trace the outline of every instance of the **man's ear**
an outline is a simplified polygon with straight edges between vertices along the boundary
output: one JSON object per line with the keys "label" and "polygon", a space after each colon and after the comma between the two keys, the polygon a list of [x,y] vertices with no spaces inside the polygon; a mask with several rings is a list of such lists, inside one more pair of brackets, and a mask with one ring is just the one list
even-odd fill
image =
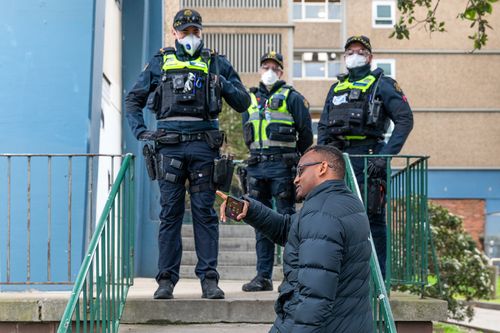
{"label": "man's ear", "polygon": [[177,39],[176,32],[176,31],[172,26],[171,28],[171,32],[175,39]]}
{"label": "man's ear", "polygon": [[328,165],[324,160],[321,164],[320,171],[319,169],[318,177],[320,178],[325,177],[328,172]]}

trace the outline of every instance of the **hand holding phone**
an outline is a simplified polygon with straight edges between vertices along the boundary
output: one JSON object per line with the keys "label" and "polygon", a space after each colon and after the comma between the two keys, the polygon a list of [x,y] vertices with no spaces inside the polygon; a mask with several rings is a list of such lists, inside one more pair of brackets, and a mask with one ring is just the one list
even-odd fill
{"label": "hand holding phone", "polygon": [[244,206],[244,201],[236,198],[232,196],[228,196],[226,202],[225,215],[230,218],[234,220],[237,220],[237,216],[238,216],[243,212]]}
{"label": "hand holding phone", "polygon": [[216,193],[220,198],[224,200],[220,207],[220,216],[221,222],[226,222],[227,217],[228,217],[237,221],[244,219],[248,211],[249,205],[248,201],[235,198],[220,191],[216,191]]}

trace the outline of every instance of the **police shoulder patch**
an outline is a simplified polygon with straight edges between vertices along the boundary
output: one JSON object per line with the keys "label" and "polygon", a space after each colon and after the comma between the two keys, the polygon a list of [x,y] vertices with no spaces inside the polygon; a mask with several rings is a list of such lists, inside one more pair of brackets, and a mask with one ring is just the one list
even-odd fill
{"label": "police shoulder patch", "polygon": [[310,104],[306,98],[303,98],[303,102],[305,107],[308,108],[310,107]]}
{"label": "police shoulder patch", "polygon": [[395,80],[394,82],[394,86],[395,90],[401,94],[403,94],[403,92],[401,88],[397,82]]}

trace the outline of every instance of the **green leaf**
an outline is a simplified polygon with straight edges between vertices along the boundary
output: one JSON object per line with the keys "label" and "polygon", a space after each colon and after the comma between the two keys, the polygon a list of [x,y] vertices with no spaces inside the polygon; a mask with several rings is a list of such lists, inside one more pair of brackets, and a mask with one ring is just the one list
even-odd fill
{"label": "green leaf", "polygon": [[470,7],[466,9],[464,13],[464,17],[469,20],[474,20],[476,16],[477,13],[476,9]]}

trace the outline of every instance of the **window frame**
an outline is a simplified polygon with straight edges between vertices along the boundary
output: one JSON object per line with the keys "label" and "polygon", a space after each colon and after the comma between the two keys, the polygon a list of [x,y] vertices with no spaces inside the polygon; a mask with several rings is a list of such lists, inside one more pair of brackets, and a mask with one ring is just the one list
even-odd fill
{"label": "window frame", "polygon": [[391,69],[391,75],[387,75],[384,71],[384,75],[385,75],[392,78],[392,79],[396,80],[396,60],[387,58],[386,59],[380,58],[382,59],[377,58],[372,60],[372,70],[377,69],[375,68],[379,67],[379,64],[389,64]]}
{"label": "window frame", "polygon": [[[296,3],[296,2],[292,1],[292,20],[298,22],[314,22],[318,23],[325,22],[331,23],[332,22],[336,22],[338,23],[343,21],[343,19],[342,18],[338,19],[329,19],[328,16],[328,6],[329,0],[318,1],[318,3],[317,4],[311,3],[307,4],[304,0],[300,0],[301,18],[297,19],[293,17],[294,8]],[[307,18],[305,17],[306,9],[307,5],[315,5],[319,6],[319,5],[322,1],[326,15],[325,18]],[[338,2],[339,6],[343,6],[345,1],[346,0],[341,0]]]}
{"label": "window frame", "polygon": [[[395,1],[391,0],[377,0],[372,2],[372,27],[378,29],[388,29],[393,27],[396,22],[396,11],[395,9],[396,5]],[[383,5],[385,6],[389,5],[391,13],[390,20],[393,21],[389,24],[381,24],[376,22],[377,20],[386,19],[384,18],[379,18],[377,15],[377,9],[379,5]]]}
{"label": "window frame", "polygon": [[[331,77],[328,75],[329,71],[329,69],[328,65],[331,63],[338,63],[339,65],[339,69],[343,68],[342,67],[342,63],[341,61],[336,59],[334,60],[330,60],[330,59],[323,61],[317,61],[319,60],[311,61],[305,61],[301,59],[299,60],[294,59],[292,64],[293,66],[297,63],[301,63],[301,77],[298,77],[294,76],[294,71],[292,71],[292,76],[293,80],[335,80],[337,76]],[[324,71],[325,75],[323,76],[305,76],[306,71],[305,67],[307,62],[316,63],[321,63],[323,64],[325,69]],[[341,70],[339,70],[340,74]]]}

